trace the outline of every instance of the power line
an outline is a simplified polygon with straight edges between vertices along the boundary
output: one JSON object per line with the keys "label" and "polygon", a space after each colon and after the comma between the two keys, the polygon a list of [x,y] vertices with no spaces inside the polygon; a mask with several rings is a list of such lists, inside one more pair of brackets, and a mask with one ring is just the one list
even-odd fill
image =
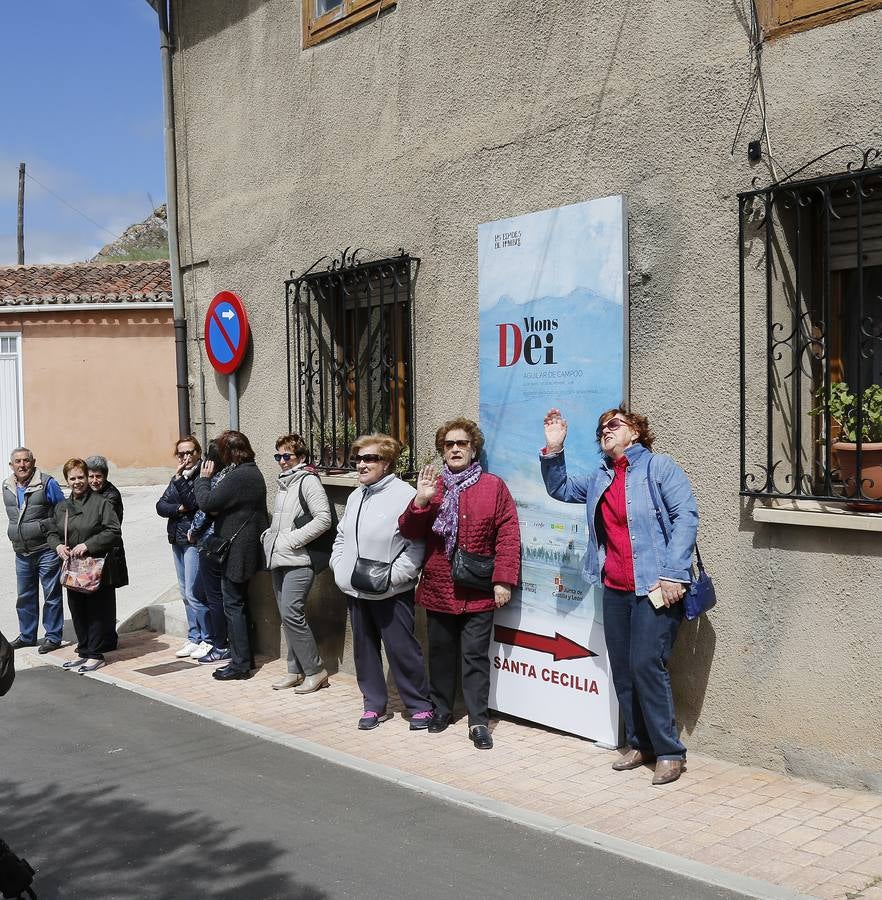
{"label": "power line", "polygon": [[116,240],[120,235],[111,232],[86,214],[45,185],[28,172],[26,172],[26,177],[33,181],[42,188],[66,206],[81,216],[90,223]]}

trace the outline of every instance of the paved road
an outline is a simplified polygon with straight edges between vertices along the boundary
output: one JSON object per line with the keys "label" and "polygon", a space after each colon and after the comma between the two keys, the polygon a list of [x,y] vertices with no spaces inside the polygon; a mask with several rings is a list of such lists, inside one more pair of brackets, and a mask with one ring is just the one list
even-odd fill
{"label": "paved road", "polygon": [[186,897],[309,900],[329,898],[450,900],[454,898],[676,898],[680,900],[738,900],[735,894],[459,807],[261,740],[111,686],[51,667],[21,671],[12,692],[0,701],[0,835],[39,870],[36,888],[40,900],[88,898],[92,900],[169,900]]}
{"label": "paved road", "polygon": [[[155,601],[158,596],[176,583],[171,552],[166,538],[165,521],[156,515],[155,504],[164,489],[164,485],[121,487],[125,510],[123,533],[131,584],[117,591],[118,616],[121,621],[137,610]],[[5,537],[5,517],[3,531],[0,535],[0,630],[11,639],[18,634],[17,618],[15,613],[16,583],[14,568],[14,556],[10,542]],[[74,639],[65,603],[65,639]],[[44,636],[41,625],[39,636]]]}

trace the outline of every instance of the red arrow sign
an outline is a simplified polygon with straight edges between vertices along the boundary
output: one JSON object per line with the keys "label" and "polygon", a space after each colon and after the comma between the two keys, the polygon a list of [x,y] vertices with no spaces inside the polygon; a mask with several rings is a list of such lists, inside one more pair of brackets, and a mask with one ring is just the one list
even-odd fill
{"label": "red arrow sign", "polygon": [[587,648],[556,632],[554,637],[529,632],[503,626],[495,625],[495,640],[499,643],[552,654],[555,661],[577,659],[597,656],[597,654]]}

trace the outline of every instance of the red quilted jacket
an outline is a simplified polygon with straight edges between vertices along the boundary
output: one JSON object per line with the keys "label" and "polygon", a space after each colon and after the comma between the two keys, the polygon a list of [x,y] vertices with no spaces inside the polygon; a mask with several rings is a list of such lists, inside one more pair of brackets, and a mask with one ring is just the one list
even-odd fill
{"label": "red quilted jacket", "polygon": [[[515,504],[507,487],[501,478],[484,472],[478,481],[460,494],[458,545],[468,552],[484,555],[496,555],[492,582],[517,585],[520,572],[520,532]],[[495,609],[493,595],[456,585],[451,577],[451,564],[446,555],[443,538],[431,530],[443,498],[443,482],[439,476],[436,495],[426,508],[418,509],[411,504],[399,518],[399,531],[405,538],[426,541],[426,554],[422,576],[416,591],[416,602],[429,610],[456,614],[480,612]]]}

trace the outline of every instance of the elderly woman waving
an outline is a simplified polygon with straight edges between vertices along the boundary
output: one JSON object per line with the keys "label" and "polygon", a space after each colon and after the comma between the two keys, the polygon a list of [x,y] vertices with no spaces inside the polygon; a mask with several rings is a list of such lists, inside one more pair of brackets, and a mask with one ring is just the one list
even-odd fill
{"label": "elderly woman waving", "polygon": [[485,440],[476,423],[465,418],[445,422],[436,432],[436,448],[445,461],[441,474],[431,465],[420,471],[416,496],[398,520],[403,536],[426,541],[426,562],[415,600],[427,610],[430,688],[436,715],[428,730],[432,733],[442,732],[451,724],[455,695],[457,663],[461,660],[463,693],[468,711],[469,736],[476,749],[490,749],[494,744],[489,730],[490,642],[494,610],[508,603],[520,572],[520,533],[515,504],[505,483],[499,477],[484,472],[478,460]]}
{"label": "elderly woman waving", "polygon": [[[589,585],[602,581],[604,626],[613,680],[624,720],[629,752],[612,766],[617,772],[657,760],[652,784],[665,784],[676,780],[682,772],[686,751],[678,736],[667,663],[683,614],[681,600],[690,581],[690,565],[698,524],[697,505],[687,476],[670,456],[652,453],[653,436],[646,417],[616,407],[601,414],[596,433],[603,456],[598,469],[588,475],[569,476],[563,448],[569,426],[558,409],[550,409],[544,420],[546,445],[541,456],[542,473],[548,494],[557,500],[587,505],[588,550],[582,574]],[[669,541],[656,512],[648,479],[654,479],[664,509],[658,512],[669,521]]]}

